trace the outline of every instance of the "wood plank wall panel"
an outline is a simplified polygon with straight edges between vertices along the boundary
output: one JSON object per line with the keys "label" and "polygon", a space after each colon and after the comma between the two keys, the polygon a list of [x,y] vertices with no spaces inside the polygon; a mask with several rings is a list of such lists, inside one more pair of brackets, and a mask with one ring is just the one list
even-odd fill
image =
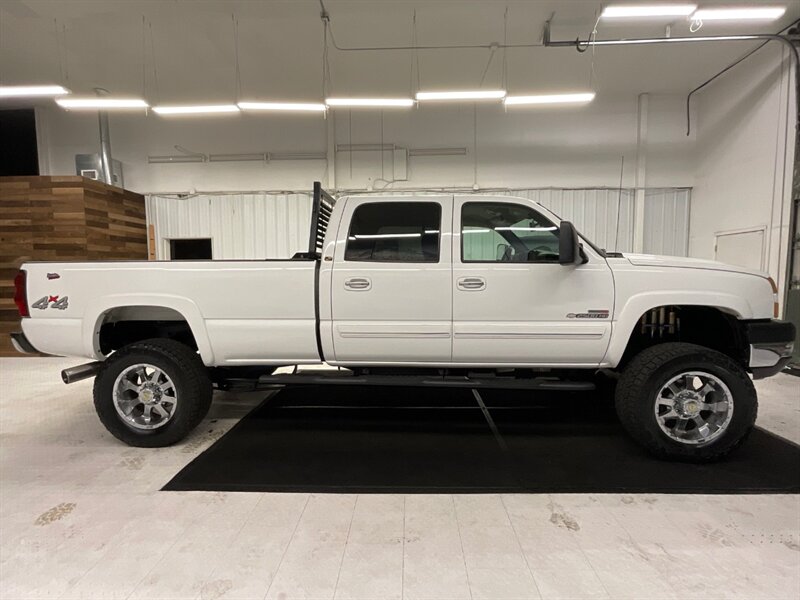
{"label": "wood plank wall panel", "polygon": [[24,356],[13,351],[8,333],[20,330],[18,313],[13,301],[13,280],[21,263],[28,261],[142,260],[149,258],[144,196],[78,176],[42,176],[38,177],[0,177],[0,356]]}

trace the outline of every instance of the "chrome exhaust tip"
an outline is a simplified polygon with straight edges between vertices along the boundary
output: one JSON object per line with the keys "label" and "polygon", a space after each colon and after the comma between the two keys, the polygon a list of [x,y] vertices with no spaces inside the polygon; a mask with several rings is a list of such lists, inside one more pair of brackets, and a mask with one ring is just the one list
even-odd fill
{"label": "chrome exhaust tip", "polygon": [[97,375],[102,367],[103,363],[99,361],[96,361],[65,369],[61,373],[62,380],[66,384],[71,384]]}

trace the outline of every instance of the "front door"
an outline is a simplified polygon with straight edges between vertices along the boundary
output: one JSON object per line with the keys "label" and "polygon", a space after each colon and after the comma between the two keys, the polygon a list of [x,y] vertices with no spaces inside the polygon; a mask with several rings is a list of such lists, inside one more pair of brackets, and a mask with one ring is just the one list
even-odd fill
{"label": "front door", "polygon": [[614,294],[612,274],[604,258],[588,247],[584,249],[588,260],[585,264],[563,266],[558,261],[558,224],[535,204],[503,197],[479,199],[455,196],[453,224],[454,237],[453,300],[454,337],[453,342],[453,362],[465,364],[491,363],[508,366],[541,365],[564,366],[596,365],[602,360],[610,339]]}
{"label": "front door", "polygon": [[336,362],[342,364],[423,363],[448,363],[451,359],[452,321],[451,286],[451,244],[452,196],[385,198],[347,197],[338,233],[331,279],[332,336]]}

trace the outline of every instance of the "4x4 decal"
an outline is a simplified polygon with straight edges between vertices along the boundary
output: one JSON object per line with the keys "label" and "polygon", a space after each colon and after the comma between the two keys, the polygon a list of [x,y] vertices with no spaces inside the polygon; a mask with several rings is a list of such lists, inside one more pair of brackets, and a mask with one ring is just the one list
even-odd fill
{"label": "4x4 decal", "polygon": [[45,296],[34,302],[31,306],[36,309],[45,310],[49,307],[60,310],[64,310],[68,308],[68,296],[59,299],[58,295],[54,296]]}

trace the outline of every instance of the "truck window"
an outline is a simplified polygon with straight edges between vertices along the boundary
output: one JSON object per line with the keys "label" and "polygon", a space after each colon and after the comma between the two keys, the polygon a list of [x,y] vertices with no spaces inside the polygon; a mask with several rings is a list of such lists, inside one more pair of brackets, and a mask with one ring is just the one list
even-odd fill
{"label": "truck window", "polygon": [[557,262],[559,253],[558,228],[550,221],[529,207],[520,204],[480,202],[470,202],[463,204],[461,212],[461,240],[462,262],[520,262],[524,263]]}
{"label": "truck window", "polygon": [[434,202],[401,202],[393,201],[369,203],[358,206],[354,212],[351,222],[345,252],[345,261],[415,262],[439,262],[440,238],[441,205]]}

